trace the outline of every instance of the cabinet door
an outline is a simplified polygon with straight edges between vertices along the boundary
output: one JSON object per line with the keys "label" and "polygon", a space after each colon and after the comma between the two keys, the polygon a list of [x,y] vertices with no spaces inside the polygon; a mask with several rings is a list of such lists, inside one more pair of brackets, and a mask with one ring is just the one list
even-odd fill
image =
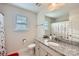
{"label": "cabinet door", "polygon": [[35,51],[35,55],[38,56],[39,56],[39,47],[36,46]]}
{"label": "cabinet door", "polygon": [[52,55],[48,53],[48,56],[52,56]]}
{"label": "cabinet door", "polygon": [[47,50],[46,52],[44,48],[43,50],[40,46],[39,50],[40,52],[40,56],[48,56]]}
{"label": "cabinet door", "polygon": [[[43,51],[47,51],[46,52],[51,54],[49,55],[56,56],[63,56],[61,54],[57,52],[52,49],[51,49],[44,45],[40,43],[40,47],[43,49],[45,50]],[[41,53],[41,52],[40,51],[40,53]]]}
{"label": "cabinet door", "polygon": [[39,48],[39,44],[36,40],[35,42],[36,44],[35,51],[35,55],[38,56],[39,56],[39,51],[40,53]]}

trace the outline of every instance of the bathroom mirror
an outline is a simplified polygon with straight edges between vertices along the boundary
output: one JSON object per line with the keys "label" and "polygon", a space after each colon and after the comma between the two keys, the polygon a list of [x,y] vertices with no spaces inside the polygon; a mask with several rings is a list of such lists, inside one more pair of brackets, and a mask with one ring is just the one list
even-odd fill
{"label": "bathroom mirror", "polygon": [[27,17],[22,15],[16,14],[16,26],[15,30],[21,32],[29,30],[28,29],[28,21]]}
{"label": "bathroom mirror", "polygon": [[[48,21],[48,30],[45,30],[45,34],[48,35],[53,34],[51,35],[55,34],[55,36],[59,38],[61,37],[64,39],[61,39],[62,41],[67,42],[71,44],[79,45],[79,26],[78,28],[79,24],[79,15],[78,17],[79,13],[79,12],[77,8],[79,7],[74,7],[78,4],[71,4],[73,5],[69,4],[64,4],[66,5],[62,8],[56,10],[50,11],[45,13],[45,20]],[[73,7],[70,6],[74,5],[73,6]]]}
{"label": "bathroom mirror", "polygon": [[[61,9],[55,10],[54,11],[50,11],[50,12],[45,13],[45,20],[48,21],[48,30],[45,31],[48,36],[49,34],[56,34],[56,35],[59,34],[59,32],[61,33],[61,31],[65,31],[66,28],[65,29],[67,21],[69,21],[69,14],[68,11],[62,10]],[[61,28],[58,27],[61,27]],[[55,29],[53,30],[53,29]],[[60,30],[62,30],[60,31]],[[64,27],[64,28],[63,28]],[[61,29],[62,28],[62,29]],[[52,33],[53,32],[53,33]]]}

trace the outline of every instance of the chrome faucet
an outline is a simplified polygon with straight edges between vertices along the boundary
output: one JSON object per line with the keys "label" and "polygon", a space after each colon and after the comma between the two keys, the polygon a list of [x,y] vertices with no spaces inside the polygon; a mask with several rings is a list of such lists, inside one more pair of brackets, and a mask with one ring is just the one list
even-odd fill
{"label": "chrome faucet", "polygon": [[53,38],[54,41],[56,39],[56,35],[54,33]]}

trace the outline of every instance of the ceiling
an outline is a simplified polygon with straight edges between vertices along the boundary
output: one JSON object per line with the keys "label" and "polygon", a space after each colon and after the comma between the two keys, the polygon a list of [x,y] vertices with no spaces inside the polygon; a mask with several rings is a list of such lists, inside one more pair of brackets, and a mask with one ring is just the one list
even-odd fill
{"label": "ceiling", "polygon": [[12,3],[10,4],[24,9],[29,10],[33,12],[37,13],[46,7],[47,7],[47,3]]}
{"label": "ceiling", "polygon": [[64,16],[68,16],[70,11],[77,10],[78,7],[79,9],[79,3],[66,3],[66,5],[65,3],[63,7],[56,10],[54,10],[45,14],[47,16],[53,18],[58,18]]}
{"label": "ceiling", "polygon": [[46,16],[54,18],[56,18],[69,14],[65,11],[63,10],[58,10],[54,11],[51,12],[47,13],[46,12]]}
{"label": "ceiling", "polygon": [[[48,3],[12,3],[10,4],[24,9],[29,10],[36,13],[40,12],[42,10],[46,10],[48,6]],[[68,10],[72,10],[76,8],[78,8],[79,8],[78,5],[79,7],[79,4],[77,3],[67,3],[69,4],[64,4],[64,8],[63,6],[62,11],[61,9],[59,10],[55,10],[50,12],[49,10],[49,13],[46,13],[46,16],[52,17],[56,18],[63,15],[67,13],[66,11]]]}

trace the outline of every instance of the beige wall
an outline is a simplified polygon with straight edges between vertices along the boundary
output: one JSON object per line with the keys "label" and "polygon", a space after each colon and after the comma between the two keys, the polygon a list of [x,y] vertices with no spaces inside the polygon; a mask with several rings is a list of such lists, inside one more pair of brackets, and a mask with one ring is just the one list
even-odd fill
{"label": "beige wall", "polygon": [[71,33],[72,37],[72,40],[75,41],[79,42],[79,6],[76,7],[78,8],[75,8],[70,11],[70,15],[69,19],[71,23],[71,27],[72,31]]}
{"label": "beige wall", "polygon": [[49,17],[45,17],[45,19],[48,23],[48,30],[45,30],[45,34],[48,35],[52,34],[51,33],[51,20],[53,20]]}
{"label": "beige wall", "polygon": [[45,36],[45,31],[43,26],[40,24],[43,24],[45,20],[45,16],[43,11],[42,11],[38,13],[37,16],[37,25],[38,23],[37,28],[37,37],[43,37],[44,34]]}
{"label": "beige wall", "polygon": [[[5,27],[6,35],[6,40],[7,52],[11,52],[11,51],[20,49],[24,47],[25,44],[26,46],[32,42],[33,42],[34,38],[35,40],[36,34],[36,14],[27,10],[21,9],[10,5],[4,4],[0,4],[0,12],[3,12],[4,14]],[[16,32],[15,30],[15,26],[16,14],[20,14],[25,16],[28,17],[29,23],[30,23],[29,26],[29,30],[24,32]],[[26,39],[26,43],[24,44],[23,45],[22,39]]]}

